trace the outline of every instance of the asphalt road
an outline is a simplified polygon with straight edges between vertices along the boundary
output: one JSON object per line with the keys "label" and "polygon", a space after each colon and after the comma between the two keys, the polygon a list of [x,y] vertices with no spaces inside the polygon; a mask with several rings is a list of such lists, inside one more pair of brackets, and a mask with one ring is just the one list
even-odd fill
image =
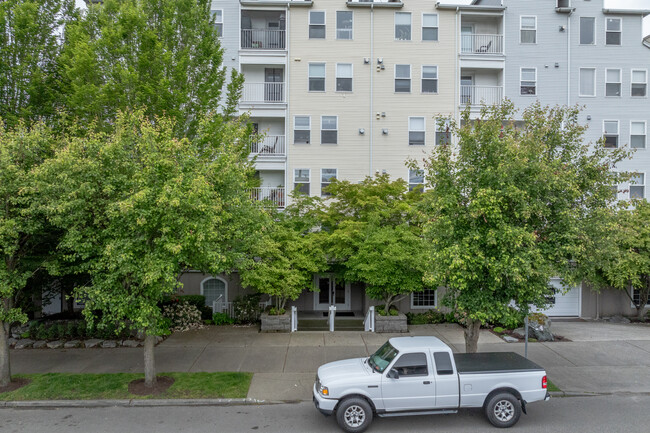
{"label": "asphalt road", "polygon": [[[272,405],[220,407],[192,407],[57,409],[0,409],[0,433],[19,433],[127,432],[131,433],[148,432],[164,433],[171,432],[213,432],[217,433],[264,432],[298,433],[313,432],[339,432],[333,417],[324,417],[309,403]],[[510,432],[560,432],[581,433],[648,432],[648,409],[650,405],[650,395],[638,395],[554,398],[550,401],[528,405],[528,412]],[[491,432],[501,431],[491,427],[480,410],[465,410],[455,415],[422,416],[375,419],[367,432]]]}

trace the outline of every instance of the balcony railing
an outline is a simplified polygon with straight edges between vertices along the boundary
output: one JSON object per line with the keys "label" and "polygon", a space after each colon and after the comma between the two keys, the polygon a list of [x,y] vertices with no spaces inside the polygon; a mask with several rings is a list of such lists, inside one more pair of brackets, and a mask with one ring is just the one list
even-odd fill
{"label": "balcony railing", "polygon": [[269,82],[267,83],[244,83],[241,101],[245,103],[281,103],[285,102],[285,90],[284,83],[280,82]]}
{"label": "balcony railing", "polygon": [[271,202],[273,206],[281,208],[285,208],[285,187],[258,187],[251,189],[251,199],[258,201],[267,200]]}
{"label": "balcony railing", "polygon": [[260,158],[278,156],[285,156],[285,135],[267,135],[260,138],[253,137],[254,142],[251,145],[251,153],[256,155]]}
{"label": "balcony railing", "polygon": [[461,52],[464,54],[503,54],[503,35],[491,34],[463,34],[461,37]]}
{"label": "balcony railing", "polygon": [[252,29],[241,29],[241,48],[244,49],[280,50],[284,50],[286,48],[285,41],[285,30]]}
{"label": "balcony railing", "polygon": [[461,105],[468,105],[466,104],[477,105],[481,104],[490,105],[500,103],[503,99],[503,86],[488,86],[466,85],[460,85],[460,101]]}

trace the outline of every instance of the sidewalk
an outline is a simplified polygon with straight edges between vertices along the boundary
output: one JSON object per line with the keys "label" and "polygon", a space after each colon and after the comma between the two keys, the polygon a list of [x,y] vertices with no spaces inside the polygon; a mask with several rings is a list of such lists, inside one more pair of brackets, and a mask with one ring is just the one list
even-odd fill
{"label": "sidewalk", "polygon": [[[377,334],[362,332],[299,332],[291,334],[262,334],[255,328],[212,327],[200,330],[174,334],[156,348],[156,366],[158,372],[190,372],[245,371],[254,373],[248,399],[279,401],[310,400],[312,386],[317,368],[324,363],[346,358],[368,356],[389,338],[397,334]],[[569,342],[529,343],[529,358],[546,368],[550,378],[559,388],[568,393],[644,393],[650,390],[650,325],[615,324],[596,322],[553,322],[553,331],[573,341]],[[143,372],[143,349],[118,348],[110,349],[11,350],[13,374],[54,372],[88,373]],[[412,326],[409,333],[400,335],[433,335],[446,342],[457,352],[465,351],[462,327],[450,324]],[[507,343],[488,331],[481,331],[479,351],[512,351],[524,355],[524,343]]]}

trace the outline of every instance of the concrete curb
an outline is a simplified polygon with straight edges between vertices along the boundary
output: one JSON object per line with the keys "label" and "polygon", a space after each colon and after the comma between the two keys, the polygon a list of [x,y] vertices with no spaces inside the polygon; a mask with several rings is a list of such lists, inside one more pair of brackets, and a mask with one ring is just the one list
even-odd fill
{"label": "concrete curb", "polygon": [[251,405],[282,404],[287,402],[279,401],[260,400],[245,398],[237,399],[150,399],[110,400],[50,400],[28,401],[10,401],[0,402],[0,408],[90,408],[113,407],[153,407],[176,406],[228,406]]}

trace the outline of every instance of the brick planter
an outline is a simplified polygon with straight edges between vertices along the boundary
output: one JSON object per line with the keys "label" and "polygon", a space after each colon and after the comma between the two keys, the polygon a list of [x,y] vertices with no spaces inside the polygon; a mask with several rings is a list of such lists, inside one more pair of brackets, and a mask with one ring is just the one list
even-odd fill
{"label": "brick planter", "polygon": [[260,315],[261,323],[261,332],[290,332],[291,328],[291,317],[288,312],[282,315],[269,315],[266,311]]}
{"label": "brick planter", "polygon": [[407,319],[406,314],[400,313],[396,316],[382,316],[378,314],[375,314],[375,332],[380,333],[403,333],[408,332]]}

